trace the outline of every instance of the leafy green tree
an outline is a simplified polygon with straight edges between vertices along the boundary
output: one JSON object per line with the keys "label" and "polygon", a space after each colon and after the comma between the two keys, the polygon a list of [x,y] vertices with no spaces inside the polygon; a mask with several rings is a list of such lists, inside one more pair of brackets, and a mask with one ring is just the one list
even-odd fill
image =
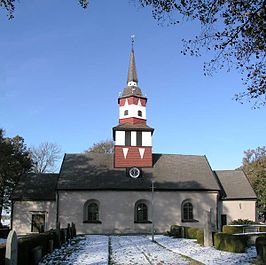
{"label": "leafy green tree", "polygon": [[244,156],[241,169],[242,168],[248,177],[254,190],[256,193],[258,199],[257,202],[258,207],[260,211],[265,212],[266,210],[266,146],[262,146],[264,147],[259,147],[255,149],[249,149],[243,153],[246,155]]}
{"label": "leafy green tree", "polygon": [[111,140],[107,140],[103,141],[98,142],[100,143],[95,143],[87,150],[84,152],[88,152],[103,153],[110,154],[114,153],[114,142]]}
{"label": "leafy green tree", "polygon": [[167,22],[173,24],[179,23],[181,16],[183,21],[188,20],[195,20],[201,24],[201,31],[194,39],[184,40],[184,47],[183,54],[189,54],[193,56],[199,56],[201,48],[206,48],[214,54],[213,58],[204,65],[205,74],[209,74],[218,69],[226,67],[229,71],[232,67],[238,69],[243,75],[244,92],[240,92],[235,95],[235,99],[243,103],[243,100],[253,101],[254,107],[258,107],[266,103],[266,66],[265,62],[266,48],[266,0],[159,0],[138,0],[144,8],[144,6],[150,6],[152,9],[152,14],[155,19],[160,22]]}
{"label": "leafy green tree", "polygon": [[[15,2],[20,2],[17,0],[0,0],[0,8],[2,8],[6,10],[8,18],[10,19],[14,18],[15,4]],[[87,8],[88,4],[89,1],[87,0],[78,0],[78,1],[82,8]]]}
{"label": "leafy green tree", "polygon": [[22,137],[18,136],[12,137],[14,138],[5,137],[3,129],[0,129],[0,221],[1,219],[3,209],[8,209],[10,206],[10,201],[12,194],[14,188],[18,181],[20,176],[25,173],[29,171],[32,165],[32,161],[30,157],[29,152],[26,146]]}
{"label": "leafy green tree", "polygon": [[[159,0],[130,0],[137,2],[143,7],[150,7],[152,10],[152,16],[160,23],[177,24],[181,21],[194,20],[201,24],[201,31],[192,39],[188,40],[184,40],[184,48],[182,52],[185,55],[200,56],[202,49],[210,51],[213,56],[211,60],[205,63],[204,68],[206,74],[211,74],[217,70],[223,68],[227,68],[227,70],[234,68],[238,69],[242,75],[244,88],[235,95],[235,99],[242,103],[247,100],[253,103],[255,108],[266,104],[266,67],[265,63],[266,47],[266,0]],[[0,6],[4,7],[8,13],[10,19],[13,17],[15,0],[0,0]],[[85,9],[88,5],[88,0],[79,0],[80,5]]]}

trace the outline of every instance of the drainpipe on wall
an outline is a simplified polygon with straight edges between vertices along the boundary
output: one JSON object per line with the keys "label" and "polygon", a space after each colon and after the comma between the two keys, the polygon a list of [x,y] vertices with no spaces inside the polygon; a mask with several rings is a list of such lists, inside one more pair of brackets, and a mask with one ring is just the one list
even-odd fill
{"label": "drainpipe on wall", "polygon": [[152,232],[151,230],[152,238],[152,242],[154,242],[154,180],[152,180],[152,188],[151,186],[152,190],[152,205],[151,209],[152,225]]}
{"label": "drainpipe on wall", "polygon": [[59,221],[59,194],[57,189],[56,191],[56,223],[60,222]]}

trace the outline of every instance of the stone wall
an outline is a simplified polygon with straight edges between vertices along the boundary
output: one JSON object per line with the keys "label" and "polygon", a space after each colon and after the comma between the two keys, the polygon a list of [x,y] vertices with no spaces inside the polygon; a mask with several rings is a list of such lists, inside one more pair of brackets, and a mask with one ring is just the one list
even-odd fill
{"label": "stone wall", "polygon": [[229,224],[231,221],[239,219],[248,219],[254,221],[256,220],[256,201],[254,200],[223,200],[225,201],[221,201],[219,209],[220,210],[220,214],[225,214],[227,217],[227,223]]}
{"label": "stone wall", "polygon": [[31,233],[32,214],[36,213],[41,212],[45,214],[45,231],[56,227],[56,202],[54,201],[15,201],[14,204],[13,208],[13,212],[12,229],[16,230],[17,234],[20,235],[24,234]]}
{"label": "stone wall", "polygon": [[[151,230],[151,223],[147,223],[143,224],[134,222],[134,213],[135,203],[140,200],[144,200],[149,202],[148,219],[151,220],[151,192],[143,191],[93,191],[59,191],[59,221],[63,226],[72,221],[76,224],[77,233],[149,233]],[[170,225],[175,224],[193,227],[203,227],[204,223],[204,210],[208,210],[213,209],[213,221],[216,225],[217,192],[178,192],[155,192],[154,197],[154,225],[156,233],[161,233],[170,229]],[[84,206],[88,200],[94,200],[99,202],[99,217],[100,223],[83,223],[86,219],[86,210]],[[183,201],[188,199],[192,202],[195,222],[181,222],[181,205]]]}

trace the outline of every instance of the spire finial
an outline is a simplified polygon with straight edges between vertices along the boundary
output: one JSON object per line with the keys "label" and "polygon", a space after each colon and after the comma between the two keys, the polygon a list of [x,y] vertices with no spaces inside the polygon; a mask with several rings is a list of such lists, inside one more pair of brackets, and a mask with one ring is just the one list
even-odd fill
{"label": "spire finial", "polygon": [[127,80],[128,86],[137,86],[138,81],[136,69],[134,53],[134,48],[135,36],[133,33],[131,36],[131,42],[132,48],[131,46],[130,60],[128,72],[128,78]]}
{"label": "spire finial", "polygon": [[131,40],[132,50],[134,48],[135,36],[133,33],[131,36]]}

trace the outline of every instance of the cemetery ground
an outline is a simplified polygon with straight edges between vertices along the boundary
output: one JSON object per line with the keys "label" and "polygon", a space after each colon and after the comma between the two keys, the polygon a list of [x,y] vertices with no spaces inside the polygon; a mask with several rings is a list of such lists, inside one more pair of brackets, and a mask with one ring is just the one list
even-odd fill
{"label": "cemetery ground", "polygon": [[176,238],[160,235],[155,235],[155,242],[152,242],[150,236],[143,235],[133,236],[115,236],[93,235],[77,236],[68,244],[64,244],[61,249],[57,249],[53,252],[43,258],[39,265],[57,264],[68,265],[117,265],[137,264],[142,265],[165,265],[186,264],[191,265],[208,264],[212,265],[229,264],[255,264],[256,254],[256,250],[254,246],[247,249],[246,253],[233,253],[216,250],[214,247],[203,247],[196,243],[196,240],[190,239]]}

